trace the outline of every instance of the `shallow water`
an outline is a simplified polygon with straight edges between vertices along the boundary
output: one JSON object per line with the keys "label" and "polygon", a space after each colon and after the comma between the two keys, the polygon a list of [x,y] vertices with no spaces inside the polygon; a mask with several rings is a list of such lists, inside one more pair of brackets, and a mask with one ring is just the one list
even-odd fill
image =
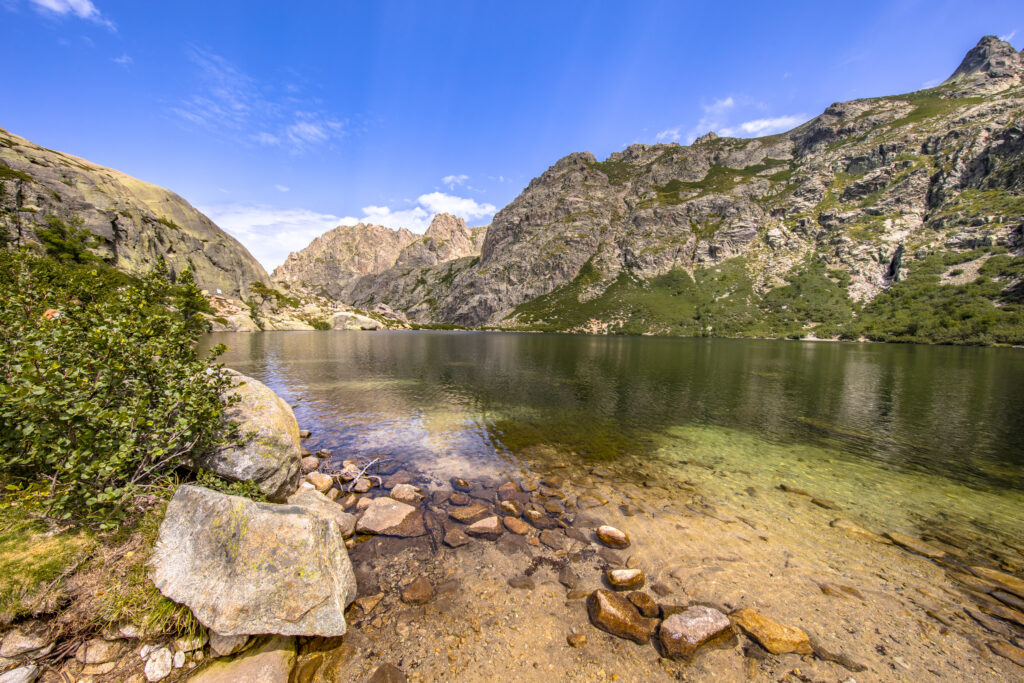
{"label": "shallow water", "polygon": [[747,486],[786,483],[832,501],[866,520],[911,533],[947,530],[990,549],[1005,542],[1024,546],[1019,519],[1024,510],[1024,355],[1020,350],[748,340],[705,340],[417,331],[413,332],[292,332],[208,335],[203,345],[227,344],[223,362],[268,384],[294,406],[300,425],[313,431],[310,449],[329,448],[339,457],[383,455],[444,476],[468,472],[491,474],[556,463],[579,467],[608,463],[641,479],[713,477],[703,483],[720,495],[733,495]]}

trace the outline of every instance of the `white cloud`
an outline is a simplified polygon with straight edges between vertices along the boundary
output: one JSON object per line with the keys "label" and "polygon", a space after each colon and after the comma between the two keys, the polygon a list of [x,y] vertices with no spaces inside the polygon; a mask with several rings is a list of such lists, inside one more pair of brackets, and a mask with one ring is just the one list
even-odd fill
{"label": "white cloud", "polygon": [[680,139],[680,127],[675,127],[661,131],[656,134],[656,139],[660,141],[666,140],[675,141]]}
{"label": "white cloud", "polygon": [[281,146],[296,154],[304,152],[313,147],[330,147],[345,136],[345,121],[317,109],[315,100],[305,101],[296,94],[297,86],[293,83],[285,83],[274,93],[275,88],[256,80],[221,56],[197,47],[189,47],[185,52],[198,71],[198,86],[192,95],[174,105],[171,109],[178,117],[189,124],[206,128],[231,137],[268,146]]}
{"label": "white cloud", "polygon": [[280,192],[285,193],[289,192],[291,188],[280,184],[277,184],[274,186],[276,190]]}
{"label": "white cloud", "polygon": [[807,116],[800,115],[787,115],[778,117],[757,119],[741,123],[733,127],[723,127],[718,131],[720,135],[732,137],[757,137],[786,131],[807,120]]}
{"label": "white cloud", "polygon": [[453,191],[456,185],[462,185],[469,180],[469,176],[464,174],[460,174],[456,175],[449,175],[442,178],[442,183],[448,186]]}
{"label": "white cloud", "polygon": [[126,54],[124,54],[119,57],[114,58],[112,61],[119,65],[127,67],[133,63],[132,57]]}
{"label": "white cloud", "polygon": [[90,0],[29,0],[39,10],[63,16],[71,15],[81,19],[90,20],[114,30],[114,24],[104,17]]}
{"label": "white cloud", "polygon": [[[339,225],[353,225],[360,222],[385,226],[394,229],[405,228],[417,233],[425,233],[435,213],[448,212],[469,221],[491,216],[497,210],[493,205],[438,192],[420,195],[408,208],[394,209],[388,206],[371,205],[362,207],[360,218],[322,213],[300,208],[282,209],[267,205],[254,205],[237,203],[198,207],[215,223],[242,242],[269,272],[284,261],[290,252],[301,250],[317,237]],[[283,192],[288,190],[279,185],[275,188]]]}
{"label": "white cloud", "polygon": [[1009,34],[999,36],[999,39],[1003,41],[1010,42],[1014,38],[1017,33],[1017,29],[1013,29]]}

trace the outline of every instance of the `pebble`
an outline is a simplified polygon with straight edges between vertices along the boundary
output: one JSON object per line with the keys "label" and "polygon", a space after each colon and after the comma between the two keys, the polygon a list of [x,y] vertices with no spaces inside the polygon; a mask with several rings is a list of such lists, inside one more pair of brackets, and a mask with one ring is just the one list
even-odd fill
{"label": "pebble", "polygon": [[0,646],[0,657],[11,658],[42,649],[48,644],[46,639],[40,636],[30,634],[16,628],[5,635]]}
{"label": "pebble", "polygon": [[38,678],[40,671],[36,665],[30,665],[17,668],[0,674],[0,683],[32,683]]}
{"label": "pebble", "polygon": [[358,606],[364,615],[369,614],[380,603],[384,596],[383,592],[374,595],[357,598],[353,603]]}
{"label": "pebble", "polygon": [[407,604],[420,605],[425,604],[431,600],[434,594],[434,588],[430,581],[425,577],[419,577],[403,589],[401,593],[401,600]]}
{"label": "pebble", "polygon": [[807,634],[799,628],[778,623],[750,608],[737,611],[731,615],[732,622],[753,638],[772,654],[784,654],[788,653],[811,654],[812,648]]}
{"label": "pebble", "polygon": [[300,463],[301,469],[305,475],[317,470],[320,464],[319,458],[312,456],[306,456],[301,459]]}
{"label": "pebble", "polygon": [[562,532],[555,530],[547,529],[540,532],[540,541],[546,546],[554,550],[559,550],[565,547],[566,536]]}
{"label": "pebble", "polygon": [[210,647],[214,655],[220,657],[224,657],[229,656],[244,649],[249,642],[250,637],[246,635],[224,635],[211,631],[209,638]]}
{"label": "pebble", "polygon": [[462,506],[468,505],[470,501],[470,497],[465,493],[460,491],[452,492],[447,501],[453,505]]}
{"label": "pebble", "polygon": [[541,483],[546,486],[550,487],[554,489],[560,489],[564,484],[564,478],[559,475],[551,475],[541,479]]}
{"label": "pebble", "polygon": [[122,649],[119,641],[107,641],[101,638],[95,638],[82,644],[75,653],[75,659],[81,663],[87,665],[103,664],[112,661],[118,657]]}
{"label": "pebble", "polygon": [[505,527],[511,532],[518,535],[525,535],[530,531],[531,527],[527,523],[516,517],[508,516],[502,519],[502,521]]}
{"label": "pebble", "polygon": [[639,588],[643,586],[646,580],[646,576],[642,569],[634,568],[630,569],[611,569],[606,572],[606,579],[611,586],[617,590],[631,590]]}
{"label": "pebble", "polygon": [[719,611],[709,607],[698,605],[689,608],[680,613],[674,614],[663,621],[659,630],[659,637],[664,653],[672,659],[691,656],[702,644],[732,631],[729,618]]}
{"label": "pebble", "polygon": [[590,591],[579,589],[568,591],[567,597],[566,595],[567,600],[578,600],[586,598],[590,595]]}
{"label": "pebble", "polygon": [[332,501],[336,502],[340,496],[341,492],[336,488],[332,487],[325,495],[325,497]]}
{"label": "pebble", "polygon": [[567,636],[567,642],[571,647],[578,648],[585,646],[587,643],[587,636],[582,633],[572,633]]}
{"label": "pebble", "polygon": [[179,669],[185,666],[186,656],[184,652],[179,651],[174,653],[172,661],[173,668]]}
{"label": "pebble", "polygon": [[504,500],[499,503],[499,508],[504,512],[509,515],[517,517],[522,514],[522,508],[518,502],[510,500]]}
{"label": "pebble", "polygon": [[383,485],[385,488],[392,489],[401,484],[410,484],[415,480],[411,473],[406,470],[401,470],[389,476],[384,480]]}
{"label": "pebble", "polygon": [[621,549],[629,547],[630,543],[629,537],[625,533],[614,527],[607,525],[602,525],[597,528],[596,533],[599,540],[606,545],[612,548]]}
{"label": "pebble", "polygon": [[450,547],[455,548],[460,547],[470,542],[471,539],[459,528],[451,528],[446,533],[444,537],[443,542]]}
{"label": "pebble", "polygon": [[638,558],[634,555],[629,557],[626,563],[626,568],[637,568],[640,566],[640,562]]}
{"label": "pebble", "polygon": [[394,499],[406,503],[415,505],[422,501],[423,497],[420,489],[409,484],[398,484],[391,489],[390,496]]}
{"label": "pebble", "polygon": [[619,594],[603,589],[596,589],[587,599],[588,616],[595,626],[613,635],[642,644],[648,641],[656,628],[657,620],[642,617],[631,602]]}
{"label": "pebble", "polygon": [[475,522],[466,528],[466,534],[470,536],[482,538],[489,540],[495,540],[504,532],[504,528],[501,522],[497,516],[491,516]]}
{"label": "pebble", "polygon": [[473,504],[455,508],[449,511],[449,516],[455,521],[466,524],[471,524],[492,515],[490,509],[484,505],[479,503]]}
{"label": "pebble", "polygon": [[166,647],[161,647],[150,653],[144,668],[144,674],[151,683],[162,680],[168,676],[171,672],[173,667],[173,656],[170,650]]}
{"label": "pebble", "polygon": [[659,616],[660,610],[658,605],[647,593],[640,591],[633,591],[626,596],[629,601],[633,604],[644,617],[652,618]]}

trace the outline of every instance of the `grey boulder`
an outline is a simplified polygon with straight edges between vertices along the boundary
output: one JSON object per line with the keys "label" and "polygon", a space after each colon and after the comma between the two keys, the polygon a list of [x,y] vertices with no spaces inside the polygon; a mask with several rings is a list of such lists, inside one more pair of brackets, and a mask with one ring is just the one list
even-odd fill
{"label": "grey boulder", "polygon": [[335,519],[300,506],[260,503],[188,485],[180,487],[169,503],[151,563],[151,578],[165,597],[188,606],[202,624],[222,636],[268,634],[334,637],[346,633],[344,610],[357,595],[356,582],[340,528]]}

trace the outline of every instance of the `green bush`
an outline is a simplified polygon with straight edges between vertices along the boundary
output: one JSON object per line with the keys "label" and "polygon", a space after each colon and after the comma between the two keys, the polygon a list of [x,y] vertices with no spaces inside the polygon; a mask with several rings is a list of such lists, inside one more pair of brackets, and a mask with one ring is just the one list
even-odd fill
{"label": "green bush", "polygon": [[46,510],[51,517],[83,519],[110,528],[130,516],[135,496],[165,488],[176,469],[192,454],[215,448],[229,429],[224,419],[225,402],[222,396],[231,379],[210,370],[213,358],[200,359],[193,347],[207,323],[195,310],[201,295],[187,276],[178,286],[171,283],[164,267],[139,280],[98,263],[85,264],[5,250],[0,252],[0,390],[0,476],[12,486],[46,485]]}

